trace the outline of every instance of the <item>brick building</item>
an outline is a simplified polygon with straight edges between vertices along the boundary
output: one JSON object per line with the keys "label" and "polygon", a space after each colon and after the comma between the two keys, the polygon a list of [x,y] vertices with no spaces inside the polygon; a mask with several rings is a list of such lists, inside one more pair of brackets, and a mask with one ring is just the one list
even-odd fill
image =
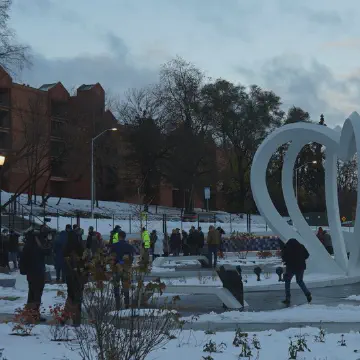
{"label": "brick building", "polygon": [[[7,155],[7,163],[14,161],[4,173],[1,188],[9,192],[31,192],[39,195],[48,193],[52,196],[86,199],[90,199],[90,148],[91,138],[108,128],[118,127],[121,134],[121,127],[111,112],[105,109],[105,92],[100,84],[82,85],[76,89],[76,94],[71,95],[60,82],[43,85],[39,88],[34,88],[28,85],[15,83],[7,72],[0,68],[0,154]],[[186,196],[168,184],[162,183],[159,188],[159,193],[153,204],[182,207]],[[125,188],[120,191],[111,183],[101,189],[100,199],[120,201],[137,202],[138,196],[128,196]],[[59,156],[70,135],[81,147],[72,149],[72,153],[66,155],[66,159]],[[30,144],[34,139],[41,143],[41,148],[37,153],[38,158],[34,160],[32,156],[25,155]],[[203,195],[199,194],[195,200],[195,207],[204,207]],[[32,186],[31,174],[36,172],[41,173]],[[105,171],[100,177],[106,182],[107,177],[111,177],[104,165]],[[218,207],[215,195],[211,208]],[[104,147],[101,141],[98,146]]]}

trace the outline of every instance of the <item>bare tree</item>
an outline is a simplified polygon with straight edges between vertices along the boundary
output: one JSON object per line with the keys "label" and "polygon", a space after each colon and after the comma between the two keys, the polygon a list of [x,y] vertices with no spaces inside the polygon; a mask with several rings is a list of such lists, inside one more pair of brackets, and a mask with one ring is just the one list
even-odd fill
{"label": "bare tree", "polygon": [[28,152],[26,159],[27,176],[29,180],[28,185],[28,203],[32,203],[32,197],[35,196],[35,201],[36,203],[37,175],[41,168],[48,167],[50,171],[50,157],[51,147],[49,131],[46,97],[36,96],[29,99],[27,108],[19,110],[22,121],[24,141],[27,146]]}
{"label": "bare tree", "polygon": [[121,129],[122,139],[122,148],[121,152],[125,170],[121,171],[124,182],[132,183],[133,195],[137,196],[139,204],[144,202],[149,203],[150,199],[154,199],[158,193],[161,180],[162,169],[162,163],[169,153],[169,145],[166,141],[166,120],[152,87],[137,90],[133,89],[128,92],[124,101],[119,104],[117,113],[123,125]]}
{"label": "bare tree", "polygon": [[21,44],[17,43],[15,32],[9,27],[8,22],[10,17],[9,13],[12,5],[12,0],[1,0],[0,3],[0,64],[8,73],[14,74],[16,70],[21,70],[25,65],[30,65],[29,56],[29,47]]}
{"label": "bare tree", "polygon": [[35,196],[39,190],[43,197],[42,203],[44,203],[50,178],[52,173],[52,167],[55,161],[60,161],[66,152],[65,144],[54,153],[54,148],[52,147],[50,135],[50,127],[48,119],[47,101],[47,97],[40,94],[31,95],[25,104],[18,102],[14,102],[13,107],[13,114],[19,118],[22,127],[21,134],[13,145],[14,149],[10,154],[8,163],[5,169],[6,172],[12,169],[19,168],[24,174],[24,180],[15,191],[14,195],[10,201],[15,201],[18,196],[25,192],[28,194],[28,204],[32,203],[33,196]]}

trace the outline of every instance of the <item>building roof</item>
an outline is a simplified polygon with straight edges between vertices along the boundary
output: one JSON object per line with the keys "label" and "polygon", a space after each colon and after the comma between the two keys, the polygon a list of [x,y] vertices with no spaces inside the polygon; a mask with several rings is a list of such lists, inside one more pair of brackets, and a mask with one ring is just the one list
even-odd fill
{"label": "building roof", "polygon": [[88,90],[92,89],[95,85],[96,84],[90,84],[88,85],[84,84],[82,85],[77,89],[81,91],[84,90]]}
{"label": "building roof", "polygon": [[43,91],[47,91],[54,87],[57,83],[53,83],[51,84],[43,84],[39,89]]}

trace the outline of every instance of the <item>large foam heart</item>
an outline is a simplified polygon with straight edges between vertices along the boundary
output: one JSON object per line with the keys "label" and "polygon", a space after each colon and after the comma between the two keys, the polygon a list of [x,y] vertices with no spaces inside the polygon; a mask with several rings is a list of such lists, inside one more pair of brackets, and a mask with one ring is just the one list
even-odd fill
{"label": "large foam heart", "polygon": [[[337,193],[337,162],[338,156],[345,161],[350,159],[357,150],[357,143],[360,147],[360,116],[354,112],[345,122],[340,138],[340,133],[327,127],[314,124],[300,123],[286,125],[274,131],[266,138],[257,151],[253,160],[251,172],[251,185],[254,198],[259,211],[273,231],[280,236],[284,242],[291,238],[296,238],[307,247],[311,255],[308,264],[309,270],[314,272],[340,275],[360,273],[360,246],[356,243],[352,244],[351,257],[348,261],[345,243],[341,227]],[[324,166],[325,170],[326,202],[329,225],[333,243],[335,260],[327,252],[307,223],[300,210],[296,198],[293,183],[295,161],[300,150],[311,141],[322,144],[325,148],[326,153]],[[271,157],[278,148],[285,143],[290,143],[284,162],[282,172],[282,188],[286,205],[290,216],[297,230],[290,226],[277,211],[269,195],[266,182],[266,171]],[[360,233],[360,223],[356,220],[354,230],[353,241]],[[357,192],[360,194],[360,187]],[[360,204],[358,200],[358,209]]]}

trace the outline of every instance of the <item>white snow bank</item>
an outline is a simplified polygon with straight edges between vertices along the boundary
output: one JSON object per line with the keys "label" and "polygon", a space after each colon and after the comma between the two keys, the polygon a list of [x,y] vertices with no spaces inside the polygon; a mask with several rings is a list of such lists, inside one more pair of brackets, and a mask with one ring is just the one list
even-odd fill
{"label": "white snow bank", "polygon": [[[311,323],[318,322],[334,322],[353,323],[360,322],[360,306],[346,305],[340,305],[333,307],[322,305],[304,305],[272,311],[250,312],[245,312],[231,311],[219,314],[213,313],[202,315],[199,316],[198,322],[229,323],[295,323],[299,322],[302,323],[307,322]],[[183,320],[191,321],[191,318],[184,318]]]}
{"label": "white snow bank", "polygon": [[[345,334],[342,338],[341,334],[326,334],[324,343],[315,341],[315,337],[319,335],[319,329],[313,328],[306,328],[302,329],[289,329],[281,332],[277,332],[273,330],[256,333],[247,333],[250,345],[255,334],[260,344],[259,359],[274,360],[288,359],[289,337],[296,341],[298,335],[304,335],[310,352],[303,352],[298,354],[298,359],[312,360],[316,359],[337,360],[341,359],[354,360],[359,359],[360,341],[360,334],[352,332]],[[215,360],[238,359],[241,349],[233,346],[235,332],[221,332],[211,335],[206,334],[202,331],[191,332],[185,330],[174,339],[146,357],[146,360],[183,360],[198,360],[211,355]],[[36,326],[32,332],[37,335],[23,338],[8,335],[10,330],[9,325],[1,324],[0,329],[0,348],[4,348],[3,356],[8,359],[47,360],[63,359],[72,360],[81,360],[80,355],[65,344],[51,341],[48,326]],[[204,352],[204,346],[212,341],[222,350],[218,353],[212,353]],[[345,340],[346,346],[340,346],[340,340]],[[253,358],[257,358],[257,351],[253,349]]]}

